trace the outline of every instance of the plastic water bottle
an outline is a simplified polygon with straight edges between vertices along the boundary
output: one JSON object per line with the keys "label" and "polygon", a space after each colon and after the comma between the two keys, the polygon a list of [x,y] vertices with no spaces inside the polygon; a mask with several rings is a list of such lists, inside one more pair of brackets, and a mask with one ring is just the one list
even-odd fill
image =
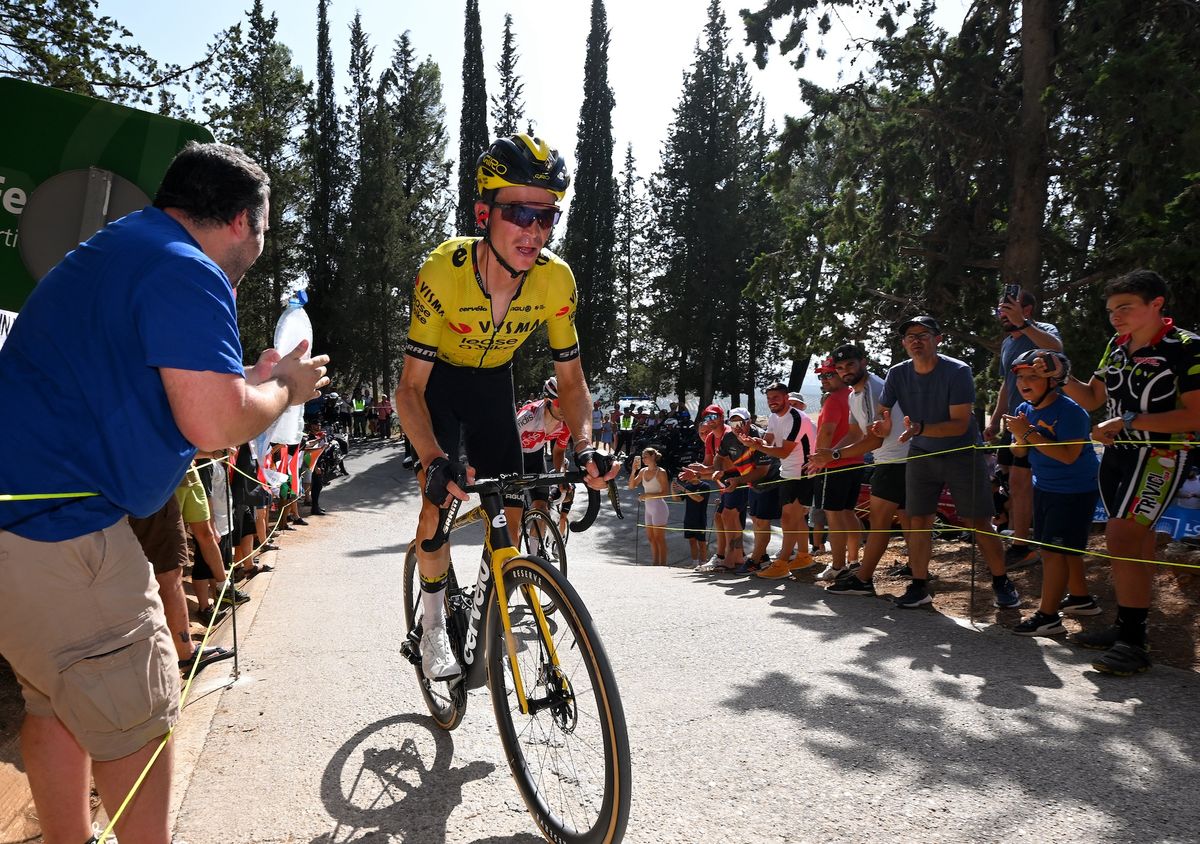
{"label": "plastic water bottle", "polygon": [[[309,344],[308,356],[312,355],[311,347],[313,334],[311,322],[303,306],[307,297],[300,291],[288,301],[287,306],[277,322],[274,335],[274,346],[280,354],[286,356],[301,342],[306,340]],[[303,404],[288,407],[275,423],[266,431],[271,435],[267,441],[292,445],[300,443],[303,437]]]}

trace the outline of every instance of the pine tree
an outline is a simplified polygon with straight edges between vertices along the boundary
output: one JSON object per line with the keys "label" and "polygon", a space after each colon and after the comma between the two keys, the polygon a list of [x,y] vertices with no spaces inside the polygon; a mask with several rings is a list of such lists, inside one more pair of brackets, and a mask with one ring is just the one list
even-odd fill
{"label": "pine tree", "polygon": [[525,105],[522,98],[524,86],[515,70],[518,60],[515,37],[512,30],[512,15],[506,13],[500,59],[495,68],[499,74],[500,90],[499,95],[491,97],[492,117],[496,137],[510,136],[521,131],[519,127],[524,114]]}
{"label": "pine tree", "polygon": [[477,232],[473,210],[476,193],[476,161],[489,145],[487,122],[487,97],[478,0],[466,0],[464,39],[464,54],[462,70],[463,100],[460,121],[458,180],[457,233],[465,237]]}
{"label": "pine tree", "polygon": [[580,337],[585,374],[590,379],[604,370],[611,343],[615,312],[613,306],[615,287],[613,260],[616,190],[613,173],[612,111],[616,102],[607,81],[610,37],[603,0],[593,0],[584,73],[584,96],[578,124],[577,147],[578,165],[574,180],[574,192],[563,247],[564,256],[575,273],[579,299],[576,324]]}
{"label": "pine tree", "polygon": [[605,375],[605,382],[623,394],[658,393],[658,385],[649,383],[660,379],[651,372],[655,363],[666,363],[659,349],[658,310],[647,299],[651,252],[648,233],[652,228],[650,217],[651,209],[645,193],[644,180],[638,175],[631,143],[626,149],[618,190],[614,253],[615,291],[613,306],[617,311],[614,327],[612,364]]}

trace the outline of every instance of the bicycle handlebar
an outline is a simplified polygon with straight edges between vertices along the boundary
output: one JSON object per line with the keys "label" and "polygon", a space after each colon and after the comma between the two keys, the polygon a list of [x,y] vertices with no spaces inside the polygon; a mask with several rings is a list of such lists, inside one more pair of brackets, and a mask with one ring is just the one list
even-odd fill
{"label": "bicycle handlebar", "polygon": [[[493,479],[484,479],[462,487],[464,492],[483,495],[515,492],[534,487],[578,483],[583,482],[588,475],[584,469],[558,472],[527,474],[506,474]],[[421,542],[421,549],[427,553],[432,553],[440,549],[448,540],[449,534],[462,502],[458,499],[453,499],[448,507],[439,509],[438,525],[434,536]],[[582,519],[568,524],[571,532],[582,532],[590,527],[598,515],[601,503],[599,491],[587,486],[588,504]],[[608,483],[609,498],[618,519],[624,518],[620,505],[615,481],[611,479]]]}

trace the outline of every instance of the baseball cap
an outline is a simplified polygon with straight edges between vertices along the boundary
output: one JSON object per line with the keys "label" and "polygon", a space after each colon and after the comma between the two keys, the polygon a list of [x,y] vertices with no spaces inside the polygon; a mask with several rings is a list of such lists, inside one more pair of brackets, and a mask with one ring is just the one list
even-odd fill
{"label": "baseball cap", "polygon": [[725,415],[724,410],[719,405],[713,404],[708,406],[707,406],[701,414],[701,419],[709,415],[715,415],[719,418],[724,419]]}
{"label": "baseball cap", "polygon": [[827,357],[819,363],[814,366],[814,373],[817,374],[836,373],[836,369],[834,366],[834,362],[832,357]]}
{"label": "baseball cap", "polygon": [[920,325],[929,329],[935,335],[940,335],[941,331],[937,321],[931,316],[925,315],[921,315],[908,319],[899,326],[899,334],[903,336],[909,326]]}
{"label": "baseball cap", "polygon": [[747,408],[742,407],[738,407],[731,410],[729,414],[729,419],[740,418],[748,421],[752,418]]}
{"label": "baseball cap", "polygon": [[831,357],[832,362],[836,363],[848,360],[864,360],[866,357],[866,351],[861,347],[854,344],[843,344],[833,350]]}

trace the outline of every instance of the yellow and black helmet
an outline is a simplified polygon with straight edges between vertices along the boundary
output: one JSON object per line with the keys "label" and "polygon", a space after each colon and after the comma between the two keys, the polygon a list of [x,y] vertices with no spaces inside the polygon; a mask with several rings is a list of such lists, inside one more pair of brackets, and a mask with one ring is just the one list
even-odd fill
{"label": "yellow and black helmet", "polygon": [[528,186],[546,189],[555,195],[559,202],[563,199],[570,182],[565,162],[556,149],[552,149],[542,139],[524,134],[517,134],[497,139],[479,158],[477,164],[477,189],[480,196],[487,196],[486,192],[512,186]]}

